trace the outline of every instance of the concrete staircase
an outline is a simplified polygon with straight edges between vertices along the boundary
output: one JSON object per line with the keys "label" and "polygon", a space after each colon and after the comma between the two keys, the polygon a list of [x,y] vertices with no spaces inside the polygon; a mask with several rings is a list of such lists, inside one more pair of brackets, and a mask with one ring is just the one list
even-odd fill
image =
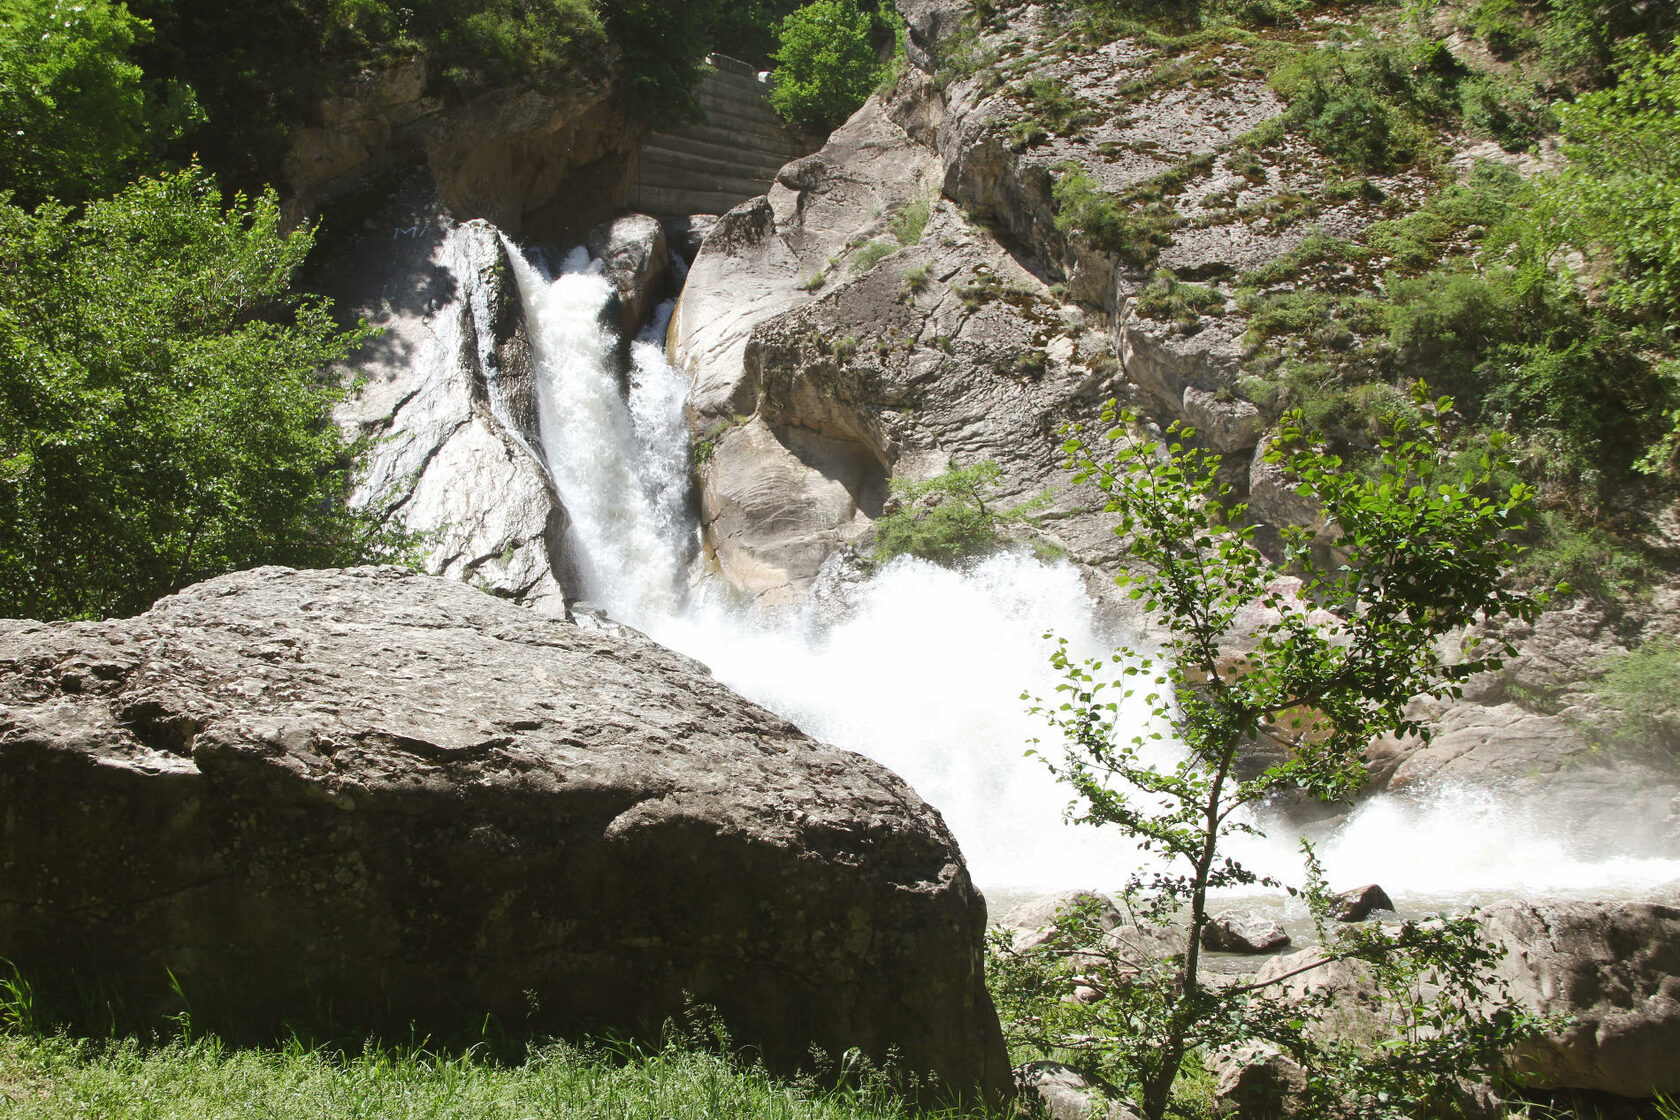
{"label": "concrete staircase", "polygon": [[650,135],[641,151],[639,173],[629,206],[638,212],[663,217],[705,213],[720,214],[748,199],[766,192],[782,164],[815,150],[821,142],[798,136],[769,106],[765,87],[749,64],[715,54],[696,92],[705,117],[704,123]]}

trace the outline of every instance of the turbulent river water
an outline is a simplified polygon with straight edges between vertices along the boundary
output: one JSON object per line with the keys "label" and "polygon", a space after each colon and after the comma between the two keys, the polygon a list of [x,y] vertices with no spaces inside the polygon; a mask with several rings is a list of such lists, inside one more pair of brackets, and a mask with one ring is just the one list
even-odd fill
{"label": "turbulent river water", "polygon": [[[1025,749],[1048,729],[1021,697],[1055,695],[1046,632],[1054,632],[1079,653],[1097,655],[1125,636],[1099,632],[1094,606],[1074,567],[1000,555],[959,572],[906,558],[774,618],[745,610],[699,564],[690,488],[690,454],[683,413],[687,381],[665,362],[662,346],[669,304],[632,344],[627,378],[616,356],[619,341],[601,319],[612,292],[599,266],[579,247],[554,269],[513,254],[541,375],[541,434],[550,470],[571,520],[569,547],[583,598],[619,620],[708,665],[718,679],[832,744],[858,751],[891,767],[942,813],[961,844],[975,880],[994,900],[1067,887],[1118,888],[1143,858],[1118,835],[1063,823],[1069,793]],[[1331,884],[1379,881],[1406,908],[1534,893],[1625,894],[1680,877],[1680,859],[1618,850],[1603,837],[1561,827],[1543,811],[1515,809],[1487,791],[1445,788],[1417,801],[1379,795],[1317,838]],[[1261,822],[1270,835],[1246,839],[1239,852],[1254,869],[1292,882],[1301,878],[1296,834],[1280,822]]]}

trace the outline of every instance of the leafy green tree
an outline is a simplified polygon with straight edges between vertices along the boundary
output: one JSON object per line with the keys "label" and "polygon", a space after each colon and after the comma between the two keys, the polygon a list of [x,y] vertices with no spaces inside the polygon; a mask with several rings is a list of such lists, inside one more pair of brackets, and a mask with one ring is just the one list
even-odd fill
{"label": "leafy green tree", "polygon": [[120,5],[101,0],[0,0],[0,192],[11,191],[16,202],[29,208],[51,197],[73,202],[108,192],[121,183],[146,134],[141,68],[127,58],[130,50],[149,28]]}
{"label": "leafy green tree", "polygon": [[[1301,790],[1324,799],[1349,799],[1365,777],[1362,752],[1380,734],[1431,734],[1407,708],[1413,697],[1459,695],[1464,680],[1500,665],[1506,644],[1465,645],[1456,659],[1442,656],[1442,644],[1483,619],[1536,617],[1545,597],[1509,588],[1501,575],[1520,550],[1511,537],[1528,513],[1532,494],[1521,482],[1502,488],[1497,448],[1465,470],[1442,454],[1437,416],[1451,401],[1429,401],[1418,386],[1416,425],[1396,415],[1376,462],[1358,473],[1317,445],[1296,412],[1285,414],[1271,456],[1325,512],[1337,560],[1329,564],[1310,526],[1285,530],[1281,559],[1269,559],[1216,475],[1220,457],[1190,444],[1193,430],[1175,427],[1165,450],[1111,403],[1105,413],[1107,455],[1076,433],[1065,446],[1077,481],[1098,486],[1137,567],[1116,578],[1156,621],[1163,638],[1156,654],[1123,647],[1108,658],[1080,662],[1060,646],[1054,663],[1065,675],[1060,704],[1039,706],[1063,747],[1042,757],[1075,792],[1074,820],[1118,828],[1170,866],[1133,882],[1127,893],[1156,918],[1187,909],[1181,955],[1152,971],[1139,967],[1113,983],[1119,1018],[1107,1032],[1075,1032],[1063,1042],[1093,1034],[1118,1050],[1147,1120],[1161,1120],[1181,1064],[1192,1050],[1257,1037],[1283,1045],[1305,1062],[1323,1056],[1306,1031],[1279,1032],[1280,1012],[1251,988],[1213,989],[1202,982],[1199,968],[1209,891],[1261,881],[1223,847],[1230,835],[1255,831],[1250,811],[1275,795]],[[1394,1115],[1382,1085],[1418,1090],[1447,1073],[1486,1063],[1522,1024],[1504,1007],[1483,1015],[1469,998],[1445,1043],[1426,1030],[1370,1061],[1391,1071],[1352,1106],[1363,1115]],[[1467,980],[1485,978],[1486,949],[1459,925],[1413,925],[1392,946],[1370,939],[1353,954],[1378,963],[1391,948],[1437,969],[1468,960]],[[1239,766],[1245,746],[1264,736],[1283,743],[1285,758],[1250,775]],[[1131,738],[1121,731],[1119,712],[1140,691],[1155,730]],[[1153,744],[1169,730],[1183,752],[1165,763]]]}
{"label": "leafy green tree", "polygon": [[136,611],[170,590],[221,572],[267,562],[312,566],[355,562],[380,547],[369,523],[345,507],[350,465],[347,441],[328,415],[341,390],[321,373],[363,337],[335,326],[324,303],[292,295],[289,281],[312,244],[309,229],[283,234],[276,196],[236,197],[228,210],[210,180],[195,168],[138,183],[78,214],[51,202],[30,213],[0,200],[0,615],[83,617]]}
{"label": "leafy green tree", "polygon": [[872,41],[878,18],[858,8],[856,0],[815,0],[785,17],[779,30],[770,98],[773,107],[786,119],[801,126],[825,130],[838,126],[862,105],[879,81],[882,74]]}

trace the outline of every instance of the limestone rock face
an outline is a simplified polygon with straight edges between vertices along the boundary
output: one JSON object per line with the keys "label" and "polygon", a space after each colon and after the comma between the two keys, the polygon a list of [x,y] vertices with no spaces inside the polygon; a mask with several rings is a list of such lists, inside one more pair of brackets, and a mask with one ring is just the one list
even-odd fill
{"label": "limestone rock face", "polygon": [[[1673,1059],[1680,1050],[1680,896],[1669,894],[1651,901],[1611,903],[1546,900],[1497,902],[1480,913],[1484,932],[1507,951],[1497,970],[1515,1000],[1535,1012],[1565,1020],[1552,1032],[1522,1047],[1516,1056],[1518,1067],[1536,1088],[1593,1090],[1640,1098],[1680,1090],[1680,1067]],[[1329,1032],[1367,1046],[1386,1012],[1369,966],[1357,960],[1343,960],[1310,970],[1283,982],[1278,991],[1295,1000],[1312,991],[1333,997],[1325,1015]],[[1256,976],[1257,984],[1280,978],[1320,959],[1317,949],[1269,959]]]}
{"label": "limestone rock face", "polygon": [[392,568],[308,572],[269,568],[218,578],[167,598],[138,618],[97,623],[0,622],[0,953],[39,978],[70,970],[106,981],[136,1009],[168,1007],[170,968],[203,1018],[256,1033],[330,1014],[340,1025],[450,1032],[495,1013],[503,1023],[547,1031],[589,1026],[648,1035],[682,1008],[685,992],[717,1007],[735,1034],[782,1071],[800,1064],[810,1046],[900,1051],[904,1069],[935,1071],[948,1086],[1007,1092],[1009,1065],[982,978],[983,903],[941,818],[891,772],[855,754],[827,748],[712,681],[702,667],[640,638],[555,622],[456,583]]}
{"label": "limestone rock face", "polygon": [[535,374],[521,302],[501,238],[495,228],[480,220],[458,225],[441,211],[426,184],[417,181],[404,190],[409,216],[390,233],[369,236],[337,264],[327,283],[340,302],[383,331],[349,361],[361,389],[338,410],[337,421],[368,441],[354,502],[383,508],[391,520],[422,536],[429,572],[465,580],[554,616],[565,613],[564,592],[558,580],[567,518],[540,454]]}
{"label": "limestone rock face", "polygon": [[[423,55],[364,72],[318,106],[321,125],[294,132],[284,166],[288,213],[296,220],[306,219],[329,201],[415,167],[425,168],[434,179],[444,203],[458,219],[484,218],[516,237],[575,241],[594,225],[613,216],[631,196],[641,129],[614,105],[614,84],[607,79],[579,82],[556,94],[514,87],[497,89],[456,105],[429,93],[430,66]],[[605,74],[611,60],[602,59],[600,69]]]}
{"label": "limestone rock face", "polygon": [[[784,166],[771,192],[720,217],[693,264],[669,331],[670,355],[692,380],[691,427],[706,453],[700,479],[705,539],[724,579],[770,603],[803,595],[828,557],[860,537],[882,511],[892,477],[920,478],[980,459],[995,459],[1005,471],[1005,497],[1029,496],[1060,479],[1057,418],[1094,405],[1118,364],[1107,336],[1087,328],[1081,311],[1062,304],[1038,277],[940,195],[939,157],[905,132],[904,122],[936,111],[938,95],[924,75],[910,74],[888,105],[872,99],[815,154]],[[1059,532],[1101,537],[1075,517],[1057,522]]]}
{"label": "limestone rock face", "polygon": [[1290,938],[1281,923],[1242,911],[1225,911],[1213,916],[1202,929],[1201,940],[1202,947],[1215,951],[1239,953],[1265,953],[1290,945]]}

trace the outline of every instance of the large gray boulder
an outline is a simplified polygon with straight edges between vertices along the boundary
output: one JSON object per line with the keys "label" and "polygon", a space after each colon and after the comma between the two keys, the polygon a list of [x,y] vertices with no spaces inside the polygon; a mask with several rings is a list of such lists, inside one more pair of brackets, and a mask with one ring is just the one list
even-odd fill
{"label": "large gray boulder", "polygon": [[983,903],[941,818],[890,771],[858,755],[825,747],[713,681],[703,667],[633,634],[615,635],[548,619],[457,583],[389,567],[311,572],[269,568],[218,578],[167,598],[136,619],[88,623],[0,622],[0,953],[33,977],[94,977],[136,1010],[167,1010],[171,969],[203,1022],[251,1034],[311,1021],[425,1033],[479,1024],[491,1012],[507,1027],[564,1031],[586,1026],[650,1036],[692,996],[717,1007],[739,1043],[757,1047],[776,1070],[795,1068],[812,1047],[899,1053],[905,1070],[934,1072],[950,1088],[1007,1092],[1008,1060],[982,978]]}
{"label": "large gray boulder", "polygon": [[1500,969],[1516,997],[1533,1011],[1566,1019],[1556,1030],[1522,1050],[1518,1067],[1539,1087],[1591,1089],[1633,1097],[1680,1092],[1680,897],[1679,893],[1661,900],[1612,903],[1576,901],[1514,901],[1492,905],[1484,915],[1485,930],[1508,949]]}
{"label": "large gray boulder", "polygon": [[590,233],[587,244],[590,255],[603,261],[605,274],[615,291],[619,333],[624,340],[633,339],[655,305],[665,294],[670,282],[669,248],[664,228],[657,219],[641,214],[628,214],[597,227]]}
{"label": "large gray boulder", "polygon": [[[1506,951],[1497,969],[1514,1002],[1553,1020],[1551,1029],[1519,1050],[1514,1065],[1534,1088],[1590,1090],[1637,1098],[1680,1091],[1680,927],[1680,895],[1666,894],[1636,902],[1603,902],[1548,900],[1500,902],[1480,912],[1484,933]],[[1310,968],[1324,957],[1317,948],[1271,959],[1256,976],[1256,983],[1278,982],[1277,990],[1287,1001],[1327,995],[1325,1031],[1361,1045],[1372,1045],[1390,1013],[1369,966],[1359,960],[1340,960]]]}

